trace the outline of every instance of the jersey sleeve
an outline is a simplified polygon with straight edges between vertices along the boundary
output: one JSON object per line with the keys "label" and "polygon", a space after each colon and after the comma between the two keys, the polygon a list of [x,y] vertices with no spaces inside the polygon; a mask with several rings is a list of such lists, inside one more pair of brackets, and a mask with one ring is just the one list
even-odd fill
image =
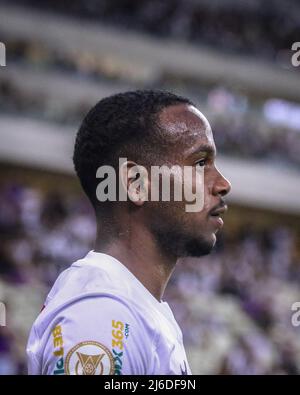
{"label": "jersey sleeve", "polygon": [[154,351],[154,336],[153,331],[149,331],[142,317],[121,300],[108,297],[94,297],[81,300],[68,307],[53,320],[43,352],[42,374],[53,375],[141,375],[148,374],[151,368]]}

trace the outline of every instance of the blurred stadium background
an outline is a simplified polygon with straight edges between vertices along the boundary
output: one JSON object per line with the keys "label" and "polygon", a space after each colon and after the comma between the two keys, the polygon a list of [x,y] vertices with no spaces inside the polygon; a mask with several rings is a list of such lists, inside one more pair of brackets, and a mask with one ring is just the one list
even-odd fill
{"label": "blurred stadium background", "polygon": [[218,163],[224,174],[231,180],[233,189],[229,199],[230,209],[226,217],[226,224],[213,253],[199,262],[190,259],[180,263],[168,288],[165,299],[169,302],[182,329],[192,370],[196,374],[300,374],[300,328],[292,325],[292,304],[300,300],[299,284],[300,276],[300,69],[291,65],[292,43],[300,40],[300,3],[295,0],[246,1],[221,0],[74,0],[69,3],[31,0],[0,0],[0,39],[6,46],[7,66],[0,68],[0,298],[7,306],[7,326],[0,328],[0,374],[26,374],[25,346],[30,326],[37,315],[51,285],[61,271],[92,248],[95,230],[92,212],[74,176],[71,158],[75,133],[86,111],[102,97],[120,91],[138,88],[162,88],[186,95],[196,102],[212,124],[219,153]]}

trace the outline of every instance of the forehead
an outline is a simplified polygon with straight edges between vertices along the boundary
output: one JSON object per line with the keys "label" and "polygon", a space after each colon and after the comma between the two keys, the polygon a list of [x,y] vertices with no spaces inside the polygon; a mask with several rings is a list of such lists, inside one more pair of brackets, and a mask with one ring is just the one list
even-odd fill
{"label": "forehead", "polygon": [[186,153],[195,149],[196,149],[202,145],[209,145],[214,149],[214,142],[211,128],[209,123],[205,116],[194,106],[186,104],[181,104],[168,107],[162,110],[159,115],[160,124],[166,133],[169,144],[176,146]]}

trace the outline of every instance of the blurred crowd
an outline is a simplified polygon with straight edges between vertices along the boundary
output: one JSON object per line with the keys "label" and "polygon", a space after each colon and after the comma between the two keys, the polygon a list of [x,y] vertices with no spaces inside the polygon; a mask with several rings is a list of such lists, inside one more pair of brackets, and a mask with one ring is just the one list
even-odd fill
{"label": "blurred crowd", "polygon": [[[240,230],[234,233],[225,227],[212,254],[200,259],[186,259],[179,263],[167,290],[165,299],[169,302],[182,329],[192,371],[197,374],[300,374],[300,343],[299,328],[292,325],[292,304],[300,301],[299,283],[300,279],[299,236],[290,228],[283,226],[259,230],[251,225],[251,219],[241,218]],[[88,92],[85,99],[64,100],[64,94],[50,95],[46,86],[58,77],[76,84],[76,80],[114,91],[149,87],[167,89],[191,98],[207,116],[212,126],[219,154],[270,161],[274,165],[300,166],[300,105],[286,101],[249,97],[247,93],[234,91],[226,86],[207,86],[198,81],[186,81],[183,76],[171,76],[163,73],[139,75],[122,61],[84,51],[71,53],[48,47],[40,43],[38,37],[33,42],[20,38],[2,36],[1,40],[7,44],[11,69],[32,71],[46,75],[45,82],[41,76],[39,87],[5,74],[5,69],[0,77],[0,114],[40,118],[52,123],[61,123],[74,126],[74,132],[93,103],[89,101]],[[43,304],[45,296],[61,271],[92,248],[95,232],[95,224],[89,204],[75,193],[66,194],[47,192],[38,188],[13,183],[0,185],[0,299],[7,307],[7,327],[0,327],[0,374],[26,374],[25,346],[29,329]],[[31,0],[13,0],[8,3],[28,5],[112,25],[186,42],[214,47],[219,51],[253,56],[290,67],[290,50],[292,42],[299,41],[300,27],[300,4],[297,0],[243,1],[223,0],[75,0],[69,3]]]}
{"label": "blurred crowd", "polygon": [[299,328],[293,328],[291,321],[291,306],[299,298],[300,260],[294,254],[296,242],[292,233],[287,228],[281,227],[260,231],[252,229],[250,224],[244,223],[238,235],[230,237],[229,228],[219,242],[217,250],[211,255],[201,259],[185,259],[178,269],[178,273],[168,290],[175,314],[185,334],[185,341],[195,370],[201,374],[300,374],[300,345]]}
{"label": "blurred crowd", "polygon": [[256,0],[249,0],[241,2],[230,0],[215,1],[209,0],[81,0],[75,0],[70,3],[46,1],[40,2],[36,0],[14,0],[13,3],[38,7],[51,12],[63,13],[67,15],[115,25],[128,29],[132,29],[162,37],[166,37],[198,44],[203,44],[214,47],[221,51],[234,52],[272,59],[279,62],[283,62],[290,57],[289,51],[293,42],[299,41],[300,21],[300,6],[298,0],[271,0],[267,2]]}
{"label": "blurred crowd", "polygon": [[[189,359],[194,373],[251,374],[300,374],[300,343],[299,328],[293,326],[291,320],[292,314],[291,305],[300,300],[299,284],[300,278],[299,241],[292,229],[284,226],[259,230],[253,228],[250,219],[243,218],[238,232],[231,232],[229,228],[221,234],[213,254],[199,259],[186,259],[179,262],[164,299],[169,302],[182,329]],[[96,229],[90,206],[82,197],[72,193],[65,195],[49,192],[19,184],[3,184],[0,190],[0,300],[7,304],[8,325],[0,330],[0,373],[26,373],[25,346],[30,326],[37,315],[50,288],[59,273],[92,248]]]}
{"label": "blurred crowd", "polygon": [[[274,163],[300,166],[300,104],[277,99],[259,100],[249,97],[243,93],[231,90],[224,86],[206,86],[200,83],[193,83],[165,75],[159,75],[153,79],[141,83],[141,89],[146,87],[165,89],[184,95],[192,99],[207,116],[213,128],[216,142],[220,153],[241,157],[256,158],[270,160]],[[67,78],[73,77],[76,85],[76,79],[99,83],[108,90],[117,91],[136,89],[140,85],[122,75],[122,64],[108,66],[105,60],[86,53],[81,56],[57,52],[44,47],[37,42],[6,39],[10,50],[11,62],[33,70],[55,71],[60,73]],[[21,86],[8,76],[0,77],[0,93],[1,113],[45,119],[47,121],[73,125],[75,130],[95,100],[81,99],[70,101],[66,100],[58,93],[55,99],[47,93],[47,86],[37,91],[28,89],[28,85]]]}

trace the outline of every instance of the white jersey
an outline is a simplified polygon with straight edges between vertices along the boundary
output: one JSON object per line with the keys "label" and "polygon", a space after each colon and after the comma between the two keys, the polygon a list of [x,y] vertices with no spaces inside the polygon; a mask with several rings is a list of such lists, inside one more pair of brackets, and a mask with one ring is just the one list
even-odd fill
{"label": "white jersey", "polygon": [[109,255],[90,251],[86,257],[76,262],[59,276],[45,302],[45,306],[32,327],[27,347],[29,374],[58,375],[64,374],[73,375],[105,375],[110,374],[121,375],[182,375],[191,374],[183,344],[182,333],[167,302],[159,302],[123,264]]}

